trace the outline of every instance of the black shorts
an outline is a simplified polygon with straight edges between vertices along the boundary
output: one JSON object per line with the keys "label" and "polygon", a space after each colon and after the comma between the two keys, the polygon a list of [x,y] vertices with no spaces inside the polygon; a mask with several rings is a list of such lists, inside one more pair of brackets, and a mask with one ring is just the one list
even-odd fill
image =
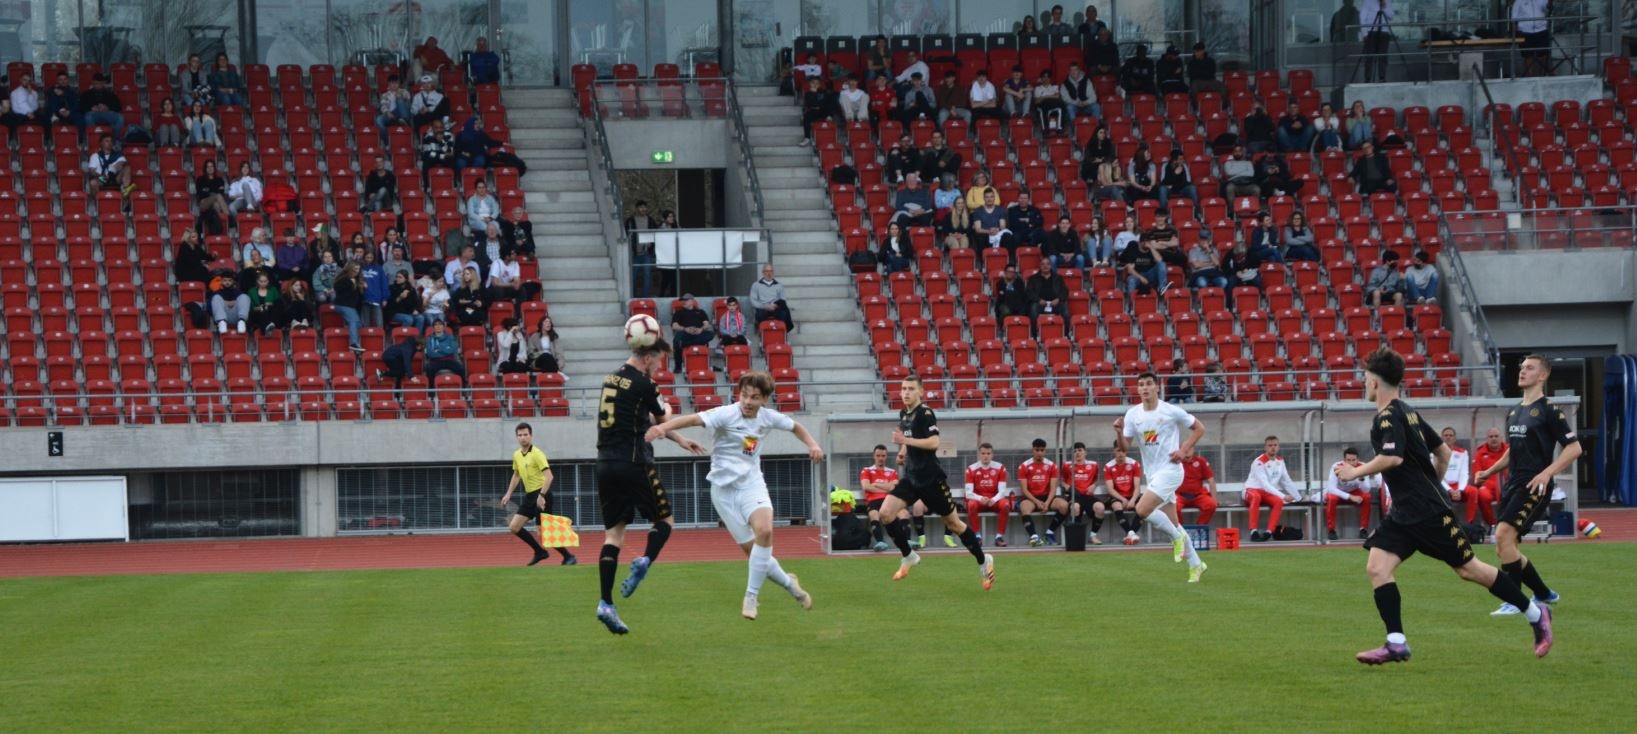
{"label": "black shorts", "polygon": [[908,508],[918,501],[923,502],[929,514],[939,517],[944,517],[955,511],[951,492],[946,480],[940,479],[934,484],[919,486],[901,480],[890,494],[902,500]]}
{"label": "black shorts", "polygon": [[1497,515],[1499,522],[1514,528],[1519,538],[1525,536],[1535,523],[1545,519],[1550,509],[1550,498],[1554,487],[1549,484],[1542,494],[1538,496],[1531,493],[1525,484],[1504,487]]}
{"label": "black shorts", "polygon": [[885,500],[885,496],[884,498],[873,500],[867,500],[865,504],[867,511],[879,513],[882,505]]}
{"label": "black shorts", "polygon": [[1049,507],[1053,499],[1052,495],[1037,495],[1030,492],[1024,491],[1018,497],[1013,505],[1020,508],[1022,504],[1026,499],[1042,507]]}
{"label": "black shorts", "polygon": [[1460,523],[1451,512],[1443,512],[1422,522],[1410,524],[1400,522],[1390,515],[1382,521],[1373,534],[1363,543],[1366,549],[1378,548],[1407,560],[1418,551],[1439,560],[1454,568],[1463,566],[1474,559],[1474,553]]}
{"label": "black shorts", "polygon": [[657,466],[622,462],[599,461],[596,467],[596,477],[602,518],[605,529],[633,522],[639,512],[649,522],[657,522],[672,517],[670,504],[659,479]]}
{"label": "black shorts", "polygon": [[539,502],[540,491],[528,491],[519,502],[517,514],[529,519],[536,519],[542,514],[551,514],[551,495],[546,495],[545,509],[541,509]]}
{"label": "black shorts", "polygon": [[1551,36],[1550,31],[1544,31],[1537,33],[1523,33],[1520,48],[1522,57],[1543,57],[1549,54],[1551,43]]}

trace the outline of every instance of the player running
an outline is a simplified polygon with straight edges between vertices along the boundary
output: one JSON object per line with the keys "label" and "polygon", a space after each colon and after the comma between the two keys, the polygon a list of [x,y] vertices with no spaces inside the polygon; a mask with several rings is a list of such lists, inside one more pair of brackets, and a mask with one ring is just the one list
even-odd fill
{"label": "player running", "polygon": [[[1173,540],[1173,560],[1179,562],[1186,558],[1190,567],[1188,583],[1197,583],[1207,569],[1184,532],[1180,529],[1173,500],[1184,479],[1182,462],[1206,433],[1203,424],[1184,410],[1159,399],[1159,384],[1155,373],[1145,371],[1136,378],[1141,404],[1132,406],[1124,416],[1113,421],[1117,447],[1123,450],[1131,439],[1140,439],[1143,462],[1146,467],[1147,488],[1136,501],[1136,514]],[[1186,428],[1190,436],[1179,441],[1180,432]]]}
{"label": "player running", "polygon": [[1403,357],[1385,347],[1366,357],[1366,397],[1379,408],[1371,427],[1371,441],[1377,456],[1359,467],[1344,463],[1335,469],[1336,478],[1345,483],[1381,473],[1395,500],[1378,528],[1364,544],[1369,551],[1367,567],[1377,609],[1387,629],[1387,641],[1382,647],[1357,654],[1360,663],[1375,665],[1408,660],[1411,655],[1401,620],[1401,596],[1392,572],[1417,551],[1446,562],[1461,579],[1486,587],[1492,595],[1525,609],[1534,632],[1536,657],[1545,657],[1553,643],[1550,610],[1529,600],[1515,581],[1476,558],[1448,500],[1441,480],[1450,452],[1437,433],[1412,409],[1398,398],[1404,367]]}
{"label": "player running", "polygon": [[[1070,510],[1068,500],[1058,495],[1059,471],[1055,463],[1046,457],[1047,443],[1043,438],[1035,438],[1032,443],[1032,456],[1020,464],[1017,470],[1018,482],[1021,489],[1017,505],[1019,514],[1029,535],[1028,544],[1033,547],[1058,544],[1057,532]],[[1051,519],[1043,541],[1038,533],[1032,516],[1034,512],[1050,513]]]}
{"label": "player running", "polygon": [[[599,555],[600,598],[596,617],[615,635],[629,632],[612,603],[612,589],[627,526],[639,512],[652,523],[643,555],[633,560],[629,574],[620,588],[623,597],[631,597],[669,538],[673,522],[669,501],[661,485],[651,446],[643,438],[656,419],[668,418],[669,405],[661,400],[652,375],[665,367],[671,348],[662,338],[651,345],[632,349],[632,356],[603,381],[598,418],[596,477],[601,513],[606,531],[605,542]],[[693,454],[703,454],[706,450],[696,442],[671,434],[670,439]]]}
{"label": "player running", "polygon": [[905,468],[902,479],[883,503],[881,516],[890,520],[886,528],[902,556],[900,568],[893,576],[894,581],[905,578],[911,568],[920,562],[919,554],[910,547],[908,532],[896,515],[909,504],[918,500],[923,502],[930,512],[943,518],[949,531],[957,536],[978,561],[983,589],[990,589],[994,581],[994,558],[985,553],[974,531],[963,522],[955,511],[946,475],[936,455],[940,440],[935,413],[922,402],[924,394],[920,378],[913,374],[900,381],[900,396],[905,406],[900,412],[900,423],[892,435],[892,442],[899,447],[900,461]]}
{"label": "player running", "polygon": [[993,460],[993,446],[986,442],[979,445],[979,461],[968,466],[965,472],[965,502],[969,524],[982,542],[979,513],[986,510],[995,512],[997,519],[997,531],[994,537],[994,547],[1007,547],[1005,536],[1009,517],[1013,507],[1007,482],[1007,472],[1004,465]]}
{"label": "player running", "polygon": [[[1519,549],[1519,541],[1548,511],[1556,475],[1569,469],[1582,453],[1582,449],[1565,415],[1544,396],[1544,389],[1552,367],[1543,356],[1532,354],[1522,360],[1517,384],[1524,392],[1521,403],[1508,411],[1506,426],[1508,439],[1508,449],[1500,459],[1474,477],[1474,483],[1479,484],[1507,469],[1511,470],[1501,495],[1498,525],[1495,532],[1497,554],[1508,577],[1533,591],[1535,603],[1556,604],[1560,596],[1546,585],[1535,566]],[[1502,616],[1519,614],[1520,606],[1504,604],[1491,615]],[[1554,462],[1552,458],[1556,446],[1563,447]]]}
{"label": "player running", "polygon": [[[508,529],[534,550],[534,557],[527,565],[535,565],[549,558],[549,553],[526,528],[528,521],[539,519],[542,514],[551,514],[551,498],[549,493],[554,477],[544,452],[532,443],[532,427],[527,422],[517,424],[514,433],[519,447],[514,453],[512,459],[513,472],[506,491],[500,502],[502,507],[508,503],[520,483],[526,491],[516,511],[509,520]],[[558,551],[563,556],[562,565],[577,565],[577,559],[566,547],[558,547]]]}
{"label": "player running", "polygon": [[804,426],[765,404],[775,394],[775,383],[767,372],[751,371],[741,376],[737,384],[738,402],[702,412],[676,417],[649,429],[644,438],[651,442],[681,428],[702,426],[713,431],[714,438],[709,475],[712,503],[724,525],[749,558],[749,575],[741,613],[748,621],[757,619],[759,591],[767,578],[788,591],[804,609],[811,609],[812,597],[802,589],[796,576],[784,572],[772,552],[773,510],[760,461],[764,439],[774,429],[792,432],[807,448],[810,459],[816,464],[823,459],[824,452]]}

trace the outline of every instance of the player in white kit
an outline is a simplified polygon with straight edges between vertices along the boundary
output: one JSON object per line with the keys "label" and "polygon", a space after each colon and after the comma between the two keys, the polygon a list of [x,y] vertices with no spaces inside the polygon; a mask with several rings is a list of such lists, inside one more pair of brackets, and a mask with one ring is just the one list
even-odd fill
{"label": "player in white kit", "polygon": [[812,597],[801,587],[796,576],[785,572],[772,554],[772,505],[759,461],[764,439],[771,430],[789,430],[806,445],[812,462],[821,462],[825,453],[805,427],[785,415],[764,405],[774,395],[775,383],[767,372],[754,371],[743,374],[738,382],[738,402],[695,414],[676,417],[649,430],[645,438],[652,442],[679,428],[702,426],[714,431],[709,480],[713,505],[732,536],[749,557],[749,577],[742,610],[745,619],[757,619],[759,590],[767,578],[788,591],[804,609],[811,609]]}
{"label": "player in white kit", "polygon": [[[1179,562],[1186,558],[1190,568],[1188,582],[1197,583],[1207,567],[1198,556],[1187,536],[1181,529],[1175,510],[1174,497],[1184,478],[1182,461],[1204,436],[1205,426],[1184,410],[1159,399],[1159,384],[1154,373],[1145,372],[1137,377],[1138,392],[1142,402],[1130,408],[1124,416],[1113,421],[1117,444],[1127,450],[1131,439],[1138,439],[1147,485],[1137,502],[1137,514],[1173,540],[1173,560]],[[1183,429],[1190,432],[1186,439],[1179,438]]]}

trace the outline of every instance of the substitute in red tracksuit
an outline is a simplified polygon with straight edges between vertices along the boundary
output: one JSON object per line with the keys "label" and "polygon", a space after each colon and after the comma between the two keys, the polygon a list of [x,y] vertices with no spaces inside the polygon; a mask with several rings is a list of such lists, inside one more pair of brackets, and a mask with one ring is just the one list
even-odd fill
{"label": "substitute in red tracksuit", "polygon": [[[1264,443],[1264,453],[1254,461],[1244,486],[1243,496],[1248,507],[1252,541],[1266,541],[1271,539],[1285,503],[1297,501],[1301,498],[1301,490],[1291,477],[1283,459],[1279,454],[1280,442],[1276,436],[1268,436]],[[1265,503],[1270,509],[1264,531],[1255,530],[1259,507]]]}
{"label": "substitute in red tracksuit", "polygon": [[[1495,505],[1499,501],[1504,471],[1488,477],[1483,483],[1475,485],[1474,490],[1466,495],[1466,522],[1473,522],[1478,513],[1481,512],[1486,525],[1496,525]],[[1499,428],[1490,428],[1486,435],[1486,442],[1476,447],[1472,453],[1471,469],[1473,477],[1495,465],[1507,452],[1507,445]]]}
{"label": "substitute in red tracksuit", "polygon": [[[873,452],[874,464],[860,471],[860,484],[864,493],[865,503],[868,513],[869,527],[873,540],[873,550],[880,553],[888,548],[883,519],[879,516],[882,504],[888,495],[896,486],[899,480],[898,470],[887,465],[888,449],[883,445],[877,445]],[[900,512],[900,518],[909,519],[909,511]]]}
{"label": "substitute in red tracksuit", "polygon": [[[1020,490],[1017,506],[1030,537],[1029,542],[1030,546],[1053,545],[1057,544],[1056,532],[1065,520],[1070,509],[1069,502],[1058,494],[1059,472],[1057,465],[1046,456],[1047,444],[1044,439],[1037,438],[1032,441],[1032,457],[1021,464],[1016,471]],[[1049,513],[1051,517],[1044,542],[1039,535],[1032,516],[1034,512]]]}
{"label": "substitute in red tracksuit", "polygon": [[1098,495],[1100,465],[1087,459],[1087,451],[1084,442],[1077,442],[1073,445],[1072,459],[1061,467],[1061,484],[1070,488],[1071,516],[1084,522],[1084,515],[1093,514],[1092,526],[1088,534],[1090,542],[1095,545],[1103,544],[1098,533],[1108,506],[1102,502],[1106,497]]}
{"label": "substitute in red tracksuit", "polygon": [[1189,450],[1183,463],[1184,477],[1177,494],[1176,505],[1179,514],[1184,509],[1193,508],[1199,510],[1197,524],[1209,525],[1218,507],[1213,469],[1205,458]]}
{"label": "substitute in red tracksuit", "polygon": [[[997,516],[997,531],[994,537],[994,546],[1006,547],[1005,535],[1009,517],[1013,507],[1007,483],[1007,471],[1004,465],[993,460],[993,446],[987,442],[979,446],[979,461],[968,466],[965,473],[965,500],[969,526],[976,532],[982,528],[978,515],[984,511],[994,511]],[[982,532],[978,532],[980,541]]]}
{"label": "substitute in red tracksuit", "polygon": [[1334,464],[1327,475],[1325,483],[1325,518],[1329,540],[1337,540],[1337,509],[1341,502],[1349,502],[1359,506],[1360,538],[1367,537],[1371,512],[1371,491],[1380,486],[1380,474],[1344,482],[1339,479],[1336,472],[1343,466],[1357,466],[1361,463],[1356,449],[1346,448],[1343,455],[1343,460]]}
{"label": "substitute in red tracksuit", "polygon": [[1141,489],[1143,472],[1141,464],[1128,456],[1124,448],[1116,442],[1114,449],[1114,458],[1105,464],[1103,472],[1108,493],[1107,508],[1115,512],[1120,526],[1127,531],[1123,542],[1128,545],[1134,545],[1140,542],[1136,531],[1141,527],[1142,519],[1136,515],[1136,501]]}

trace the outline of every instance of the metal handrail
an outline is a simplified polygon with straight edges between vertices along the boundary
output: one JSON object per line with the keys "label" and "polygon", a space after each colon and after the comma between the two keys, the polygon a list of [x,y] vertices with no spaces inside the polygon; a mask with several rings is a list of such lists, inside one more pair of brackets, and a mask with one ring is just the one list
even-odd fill
{"label": "metal handrail", "polygon": [[1513,181],[1513,200],[1522,204],[1521,181],[1517,173],[1521,170],[1514,146],[1503,146],[1496,122],[1498,114],[1495,108],[1495,102],[1480,66],[1475,64],[1472,68],[1479,83],[1479,87],[1488,103],[1485,108],[1487,112],[1486,119],[1491,145],[1495,155],[1504,150],[1507,162],[1507,174]]}
{"label": "metal handrail", "polygon": [[[1387,52],[1369,55],[1363,52],[1339,53],[1347,44],[1358,45],[1361,41],[1360,32],[1375,27],[1371,21],[1345,25],[1345,42],[1333,42],[1332,79],[1345,79],[1347,84],[1355,83],[1360,67],[1373,60],[1386,59],[1389,70],[1396,59],[1402,68],[1410,68],[1411,59],[1421,59],[1430,80],[1435,57],[1456,53],[1479,53],[1487,59],[1493,54],[1505,54],[1513,70],[1520,67],[1521,36],[1516,33],[1487,40],[1509,40],[1504,46],[1463,48],[1459,46],[1434,48],[1425,47],[1420,39],[1410,41],[1413,46],[1407,49],[1398,39],[1426,29],[1456,26],[1485,27],[1502,26],[1513,29],[1518,21],[1508,17],[1451,22],[1448,18],[1427,21],[1391,21],[1383,27],[1394,36]],[[1561,51],[1561,58],[1571,63],[1570,73],[1579,74],[1587,57],[1599,54],[1599,47],[1596,42],[1568,46],[1558,42],[1559,34],[1553,33],[1553,46],[1547,50],[1555,56]],[[1552,15],[1545,19],[1554,27],[1584,27],[1601,22],[1602,18],[1594,15]],[[1353,68],[1345,73],[1338,73],[1337,65],[1353,64]],[[1570,32],[1561,34],[1579,36],[1587,34]]]}
{"label": "metal handrail", "polygon": [[[1637,205],[1624,204],[1611,206],[1547,207],[1523,207],[1517,209],[1449,212],[1445,217],[1445,239],[1449,241],[1459,238],[1471,240],[1471,235],[1479,235],[1477,250],[1486,252],[1521,250],[1517,240],[1543,233],[1567,234],[1567,241],[1551,248],[1569,251],[1580,249],[1588,239],[1594,242],[1592,246],[1632,247],[1636,242],[1601,245],[1596,242],[1597,234],[1620,233],[1628,237],[1637,231]],[[1592,217],[1591,226],[1580,226],[1579,218],[1588,214]],[[1545,226],[1540,226],[1539,219],[1552,218]],[[1464,227],[1456,223],[1468,222]]]}
{"label": "metal handrail", "polygon": [[602,105],[593,90],[593,99],[590,107],[602,166],[608,181],[606,189],[612,204],[612,210],[610,217],[619,233],[615,240],[618,252],[629,252],[628,240],[623,227],[623,218],[625,214],[622,192],[616,177],[609,141],[602,112]]}
{"label": "metal handrail", "polygon": [[752,214],[752,223],[758,227],[765,226],[766,222],[764,215],[765,209],[763,196],[754,160],[752,146],[740,104],[736,95],[736,85],[730,80],[725,80],[725,92],[735,136],[741,152],[741,162],[747,177],[747,183],[753,195],[754,207]]}

